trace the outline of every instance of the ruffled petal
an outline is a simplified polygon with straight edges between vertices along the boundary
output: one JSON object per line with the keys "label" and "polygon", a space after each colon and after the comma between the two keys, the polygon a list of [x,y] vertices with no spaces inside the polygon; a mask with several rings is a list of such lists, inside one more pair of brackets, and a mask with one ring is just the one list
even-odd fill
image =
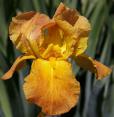
{"label": "ruffled petal", "polygon": [[79,17],[74,26],[76,35],[77,38],[82,37],[88,37],[89,33],[91,29],[90,23],[89,23],[88,19],[87,19],[83,16],[79,16]]}
{"label": "ruffled petal", "polygon": [[9,30],[10,36],[10,37],[12,41],[16,47],[18,49],[22,52],[24,53],[28,53],[36,56],[39,57],[38,53],[39,51],[39,46],[41,45],[42,41],[43,40],[41,36],[42,35],[41,31],[42,32],[41,28],[45,25],[49,23],[50,21],[49,17],[43,14],[38,13],[34,12],[28,12],[23,14],[21,14],[13,18],[12,22],[11,22]]}
{"label": "ruffled petal", "polygon": [[50,23],[42,28],[42,35],[44,40],[42,45],[40,47],[40,51],[39,51],[42,58],[48,59],[50,57],[61,57],[62,55],[61,48],[63,45],[63,36],[62,32],[57,25],[53,22],[54,23]]}
{"label": "ruffled petal", "polygon": [[74,32],[74,31],[73,27],[77,20],[79,16],[79,13],[74,9],[67,8],[62,2],[57,9],[53,18],[57,24],[65,33],[69,34],[73,34]]}
{"label": "ruffled petal", "polygon": [[32,51],[32,54],[36,56],[37,57],[41,56],[39,54],[39,48],[42,44],[44,40],[42,36],[42,30],[43,26],[47,25],[50,21],[49,17],[43,14],[38,14],[40,15],[36,14],[31,20],[24,24],[22,30],[24,36],[25,34],[26,39],[26,43],[30,46],[27,47],[30,47]]}
{"label": "ruffled petal", "polygon": [[10,23],[9,30],[10,38],[16,47],[24,52],[24,53],[27,52],[26,46],[22,43],[25,43],[19,40],[24,40],[21,38],[25,38],[22,36],[21,28],[22,29],[23,24],[26,24],[24,23],[28,21],[37,13],[33,12],[28,12],[20,14],[15,17],[12,18],[12,22]]}
{"label": "ruffled petal", "polygon": [[[89,22],[85,17],[80,15],[76,10],[68,8],[64,5],[61,3],[56,12],[54,18],[55,21],[59,27],[64,33],[64,40],[69,36],[71,37],[68,39],[72,40],[69,42],[72,43],[73,41],[73,45],[69,48],[72,48],[75,55],[77,56],[81,54],[85,51],[87,47],[88,35],[91,29],[90,23]],[[74,40],[75,38],[75,42]]]}
{"label": "ruffled petal", "polygon": [[78,40],[77,40],[74,51],[74,54],[77,56],[83,53],[85,53],[83,52],[87,49],[88,41],[88,37],[82,37]]}
{"label": "ruffled petal", "polygon": [[89,22],[85,17],[81,16],[80,15],[74,26],[75,30],[76,43],[74,51],[74,54],[77,56],[81,54],[86,50],[88,43],[88,36],[91,29],[90,23]]}
{"label": "ruffled petal", "polygon": [[48,26],[44,27],[42,33],[43,33],[44,41],[42,46],[45,48],[47,48],[49,44],[52,44],[61,46],[62,44],[63,39],[62,41],[63,35],[60,33],[62,33],[58,26],[56,25],[51,25],[53,26]]}
{"label": "ruffled petal", "polygon": [[48,115],[56,115],[61,114],[67,112],[73,107],[75,106],[79,96],[80,91],[80,87],[78,82],[77,82],[73,73],[72,70],[71,64],[66,61],[60,60],[55,60],[55,58],[51,58],[49,61],[41,59],[38,59],[33,62],[30,74],[25,78],[24,89],[25,94],[26,98],[29,102],[35,103],[37,105],[42,107],[42,112],[46,113]]}
{"label": "ruffled petal", "polygon": [[106,66],[99,62],[95,60],[94,60],[90,57],[86,55],[82,54],[83,55],[80,55],[76,57],[75,58],[76,63],[82,68],[83,68],[92,72],[93,73],[95,73],[97,78],[99,79],[103,79],[101,78],[105,77],[110,74],[112,70]]}
{"label": "ruffled petal", "polygon": [[61,14],[66,8],[64,4],[62,3],[60,3],[60,4],[56,10],[54,16],[55,17]]}
{"label": "ruffled petal", "polygon": [[75,30],[74,29],[72,25],[65,21],[57,19],[55,19],[55,21],[59,27],[65,34],[69,35],[73,35]]}
{"label": "ruffled petal", "polygon": [[44,49],[46,50],[42,53],[42,58],[49,59],[51,57],[59,57],[57,58],[62,57],[61,51],[61,47],[60,49],[59,45],[49,44],[47,48],[48,49]]}
{"label": "ruffled petal", "polygon": [[46,58],[53,57],[66,59],[72,54],[73,50],[73,46],[75,45],[75,40],[72,35],[69,35],[65,34],[63,30],[56,24],[54,25],[55,24],[51,25],[44,26],[42,33],[43,33],[44,40],[42,45],[40,49],[41,49],[42,57],[43,58],[48,59]]}
{"label": "ruffled petal", "polygon": [[19,70],[22,66],[23,68],[23,65],[25,61],[25,60],[30,59],[35,59],[35,57],[31,55],[30,56],[24,55],[23,56],[19,56],[13,64],[11,68],[10,67],[9,71],[4,74],[1,79],[4,80],[10,79],[16,70]]}
{"label": "ruffled petal", "polygon": [[71,25],[72,25],[73,27],[76,22],[79,16],[79,14],[77,10],[73,9],[71,9],[67,7],[62,3],[61,2],[55,13],[54,18],[57,19],[62,20],[67,22]]}

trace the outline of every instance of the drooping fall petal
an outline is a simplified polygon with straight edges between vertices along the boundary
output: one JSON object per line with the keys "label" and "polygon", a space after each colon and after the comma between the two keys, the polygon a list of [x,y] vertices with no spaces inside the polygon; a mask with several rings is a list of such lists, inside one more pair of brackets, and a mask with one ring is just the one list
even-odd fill
{"label": "drooping fall petal", "polygon": [[99,79],[103,79],[101,78],[105,77],[111,73],[111,69],[101,63],[97,61],[92,59],[93,58],[86,56],[88,55],[81,54],[83,55],[80,55],[76,57],[75,58],[76,63],[82,68],[86,69],[92,72],[93,73],[95,73],[97,78]]}
{"label": "drooping fall petal", "polygon": [[22,55],[24,56],[19,56],[16,60],[12,66],[9,70],[9,71],[4,74],[1,79],[4,80],[10,79],[15,71],[18,69],[21,69],[19,68],[23,67],[23,65],[25,61],[25,60],[30,59],[35,59],[35,57],[31,55],[27,56],[28,55]]}
{"label": "drooping fall petal", "polygon": [[30,74],[25,78],[24,89],[25,95],[27,100],[38,105],[42,107],[42,111],[48,115],[56,115],[61,114],[67,112],[73,107],[75,106],[79,96],[80,90],[79,83],[76,81],[74,76],[72,70],[71,64],[66,61],[60,60],[56,60],[52,58],[49,61],[41,59],[34,60],[34,62],[33,62]]}

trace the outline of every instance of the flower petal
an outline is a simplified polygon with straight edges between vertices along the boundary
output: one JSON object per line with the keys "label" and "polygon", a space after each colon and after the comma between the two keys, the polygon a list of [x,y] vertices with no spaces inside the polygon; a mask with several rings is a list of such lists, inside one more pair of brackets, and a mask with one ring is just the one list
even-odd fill
{"label": "flower petal", "polygon": [[61,50],[61,49],[58,45],[50,44],[49,44],[47,48],[42,54],[42,58],[49,59],[51,57],[62,57]]}
{"label": "flower petal", "polygon": [[80,55],[76,57],[75,58],[76,63],[81,67],[90,71],[93,73],[95,73],[97,78],[99,79],[103,79],[101,78],[105,77],[111,73],[111,69],[101,63],[97,61],[92,59],[93,58],[86,56],[88,55],[81,54],[83,55]]}
{"label": "flower petal", "polygon": [[42,51],[44,47],[44,51],[42,53],[42,57],[46,59],[50,57],[53,57],[66,59],[72,54],[73,50],[73,46],[75,42],[75,40],[72,35],[70,35],[64,34],[64,32],[57,24],[53,25],[55,24],[51,25],[50,27],[50,25],[43,28],[43,33],[44,39],[43,43],[41,47],[42,47]]}
{"label": "flower petal", "polygon": [[83,16],[79,16],[79,17],[74,26],[74,27],[76,31],[76,36],[77,38],[82,37],[87,37],[91,29],[91,27],[89,21]]}
{"label": "flower petal", "polygon": [[15,45],[20,47],[16,47],[23,51],[26,52],[27,50],[24,44],[21,43],[24,43],[20,41],[22,37],[21,29],[24,23],[30,20],[36,13],[34,12],[28,12],[20,14],[15,17],[12,18],[12,22],[10,23],[9,30],[10,38],[14,44]]}
{"label": "flower petal", "polygon": [[75,35],[77,40],[74,51],[75,55],[77,56],[81,54],[85,51],[87,47],[88,37],[89,32],[91,29],[90,25],[88,21],[85,17],[81,16],[80,15],[76,23],[75,24],[74,29],[75,27]]}
{"label": "flower petal", "polygon": [[25,61],[25,60],[30,59],[35,59],[35,57],[31,55],[30,56],[24,55],[23,56],[19,56],[16,60],[12,66],[9,70],[9,71],[4,74],[1,79],[4,80],[10,79],[15,71],[18,69],[20,69],[23,65]]}
{"label": "flower petal", "polygon": [[77,20],[79,16],[79,13],[74,9],[67,8],[63,3],[60,3],[59,7],[57,9],[53,18],[59,27],[65,32],[69,34],[73,34],[74,32],[74,31],[73,27]]}
{"label": "flower petal", "polygon": [[57,19],[55,19],[55,21],[61,30],[63,30],[63,32],[69,35],[70,35],[74,34],[74,30],[75,31],[72,25],[65,21]]}
{"label": "flower petal", "polygon": [[43,42],[44,40],[42,36],[42,28],[49,23],[50,23],[50,21],[49,17],[43,14],[38,14],[40,15],[36,14],[32,19],[25,24],[23,25],[23,29],[22,31],[25,36],[26,36],[26,40],[29,45],[29,46],[31,49],[33,53],[36,57],[37,57],[41,56],[39,54],[39,47]]}
{"label": "flower petal", "polygon": [[54,57],[60,57],[62,56],[61,51],[61,47],[63,44],[63,37],[62,32],[59,28],[54,22],[52,26],[52,24],[47,25],[42,28],[42,34],[44,39],[43,43],[40,48],[41,51],[40,52],[41,57],[45,58],[46,59],[53,56]]}
{"label": "flower petal", "polygon": [[73,27],[76,22],[79,16],[78,10],[77,12],[75,9],[71,9],[67,7],[62,3],[61,2],[55,13],[54,18],[57,19],[62,20],[67,22],[71,25],[72,25]]}
{"label": "flower petal", "polygon": [[57,58],[51,58],[49,61],[41,59],[34,60],[34,62],[33,62],[30,74],[25,78],[24,89],[25,95],[27,100],[30,102],[37,104],[37,105],[42,107],[42,112],[46,113],[48,115],[54,115],[61,114],[67,112],[73,107],[76,105],[80,91],[79,83],[75,80],[75,76],[73,74],[71,64],[66,61],[60,60],[54,60]]}
{"label": "flower petal", "polygon": [[[29,12],[27,13],[21,14],[13,18],[12,22],[11,22],[9,30],[10,36],[10,37],[12,41],[16,47],[18,49],[24,53],[28,53],[36,56],[39,57],[38,54],[39,50],[39,46],[42,42],[41,33],[41,28],[45,25],[49,23],[50,21],[49,17],[43,14],[38,13],[34,12]],[[30,17],[27,16],[31,15],[30,16]]]}
{"label": "flower petal", "polygon": [[54,17],[55,17],[61,14],[66,8],[64,4],[62,3],[60,3],[60,4],[55,12]]}
{"label": "flower petal", "polygon": [[77,40],[74,51],[74,54],[77,56],[81,54],[86,50],[87,46],[88,42],[87,44],[88,40],[88,37],[82,37],[78,40]]}
{"label": "flower petal", "polygon": [[43,33],[42,31],[44,39],[43,45],[45,48],[48,47],[49,44],[60,45],[61,45],[63,40],[62,39],[62,35],[60,30],[58,26],[57,25],[53,25],[49,27],[48,26],[44,28],[43,29]]}

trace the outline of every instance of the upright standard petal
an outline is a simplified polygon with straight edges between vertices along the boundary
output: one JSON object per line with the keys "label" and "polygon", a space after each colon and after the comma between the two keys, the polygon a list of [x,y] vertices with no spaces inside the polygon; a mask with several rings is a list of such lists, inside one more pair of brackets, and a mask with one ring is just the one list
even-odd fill
{"label": "upright standard petal", "polygon": [[12,22],[10,24],[9,28],[9,32],[10,38],[14,45],[23,52],[25,53],[27,50],[25,45],[21,43],[25,43],[20,40],[25,37],[22,37],[22,32],[21,31],[23,24],[24,24],[32,18],[36,13],[34,12],[24,12],[26,13],[22,13],[18,15],[17,16],[12,18]]}
{"label": "upright standard petal", "polygon": [[62,20],[67,22],[73,26],[74,26],[74,25],[76,22],[79,16],[79,14],[77,10],[66,7],[63,3],[60,3],[59,7],[57,9],[53,18],[56,19]]}
{"label": "upright standard petal", "polygon": [[4,80],[10,79],[15,71],[23,66],[23,65],[25,61],[25,60],[30,59],[35,59],[35,57],[31,55],[30,56],[24,55],[23,56],[19,56],[16,60],[12,66],[9,70],[9,71],[4,74],[1,79]]}
{"label": "upright standard petal", "polygon": [[27,100],[30,102],[37,104],[37,105],[42,107],[42,111],[48,115],[56,115],[61,114],[67,112],[73,107],[75,106],[79,96],[80,90],[79,84],[76,80],[72,71],[72,69],[71,64],[66,61],[60,60],[55,60],[55,58],[51,58],[49,61],[41,59],[38,59],[33,62],[30,74],[25,78],[24,89],[25,95]]}
{"label": "upright standard petal", "polygon": [[39,50],[39,46],[42,42],[43,38],[42,40],[41,34],[42,36],[41,32],[41,28],[48,23],[49,23],[50,20],[49,17],[43,14],[38,13],[34,12],[28,12],[23,14],[21,14],[13,18],[9,28],[10,37],[12,41],[16,47],[18,49],[22,52],[24,53],[28,53],[36,56],[39,57],[38,54]]}
{"label": "upright standard petal", "polygon": [[62,3],[60,3],[60,4],[56,10],[54,16],[55,17],[61,14],[66,8],[64,4]]}
{"label": "upright standard petal", "polygon": [[86,50],[88,43],[88,39],[89,33],[91,29],[91,27],[89,21],[83,16],[79,16],[79,17],[74,26],[75,29],[76,43],[74,51],[74,54],[77,56],[81,54]]}
{"label": "upright standard petal", "polygon": [[[75,42],[75,38],[74,40],[73,35],[67,34],[69,35],[65,34],[65,31],[56,24],[57,22],[54,24],[53,22],[53,26],[51,23],[51,25],[49,24],[43,27],[42,32],[44,40],[42,46],[40,47],[41,51],[40,51],[43,59],[44,58],[46,59],[50,57],[54,57],[59,58],[66,59],[71,55],[73,51],[73,47]],[[65,25],[64,28],[66,25],[65,23]],[[62,24],[63,26],[63,23]],[[71,29],[72,31],[72,28]]]}
{"label": "upright standard petal", "polygon": [[74,26],[76,35],[77,38],[82,37],[88,37],[89,33],[91,29],[90,23],[89,23],[88,19],[83,16],[79,16],[79,17]]}
{"label": "upright standard petal", "polygon": [[110,74],[112,70],[106,66],[101,63],[97,61],[92,59],[93,58],[86,56],[88,55],[81,54],[83,55],[80,55],[76,57],[75,58],[76,63],[82,68],[83,68],[92,72],[93,73],[95,73],[97,78],[99,79],[103,79],[101,78],[105,77]]}
{"label": "upright standard petal", "polygon": [[90,23],[89,22],[85,17],[80,15],[76,10],[68,8],[61,3],[56,12],[54,16],[54,19],[57,24],[62,30],[64,33],[64,41],[68,36],[68,35],[70,36],[69,40],[71,41],[69,41],[71,44],[73,40],[73,45],[71,47],[73,51],[72,52],[73,54],[74,52],[76,56],[80,55],[81,54],[86,50],[87,46],[88,39],[88,35],[91,29]]}
{"label": "upright standard petal", "polygon": [[43,14],[36,14],[32,19],[23,25],[22,30],[24,36],[25,34],[26,39],[26,43],[28,44],[31,49],[33,54],[37,57],[41,56],[39,54],[39,50],[40,44],[41,46],[44,40],[42,36],[42,27],[50,22],[50,21],[49,17]]}
{"label": "upright standard petal", "polygon": [[84,52],[87,48],[88,41],[88,37],[82,37],[78,40],[77,41],[74,48],[74,53],[72,54],[75,54],[77,56],[83,53],[84,53]]}
{"label": "upright standard petal", "polygon": [[60,29],[66,34],[69,35],[73,35],[75,31],[72,25],[65,21],[59,19],[55,19],[55,21]]}

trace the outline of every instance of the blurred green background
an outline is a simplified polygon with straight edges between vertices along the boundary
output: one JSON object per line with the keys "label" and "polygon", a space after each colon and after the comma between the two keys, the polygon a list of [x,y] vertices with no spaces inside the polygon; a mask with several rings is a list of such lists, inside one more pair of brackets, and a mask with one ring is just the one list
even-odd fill
{"label": "blurred green background", "polygon": [[[65,117],[114,117],[114,0],[0,0],[0,76],[10,68],[14,61],[17,56],[21,54],[16,50],[9,39],[8,34],[8,27],[12,17],[16,15],[18,12],[31,11],[39,11],[49,15],[51,18],[54,13],[60,2],[65,3],[68,7],[75,8],[83,15],[87,17],[91,23],[92,27],[92,30],[89,37],[89,45],[86,53],[92,57],[100,61],[106,65],[111,67],[113,71],[111,75],[101,80],[96,81],[93,75],[89,72],[87,72],[77,67],[75,63],[73,62],[74,71],[77,76],[77,78],[80,82],[81,88],[81,92],[79,101],[76,107],[69,112],[60,116]],[[27,103],[24,97],[23,90],[22,91],[23,78],[28,74],[30,67],[30,60],[24,69],[14,74],[12,79],[5,81],[0,80],[0,117],[36,117],[40,109],[34,105]]]}

